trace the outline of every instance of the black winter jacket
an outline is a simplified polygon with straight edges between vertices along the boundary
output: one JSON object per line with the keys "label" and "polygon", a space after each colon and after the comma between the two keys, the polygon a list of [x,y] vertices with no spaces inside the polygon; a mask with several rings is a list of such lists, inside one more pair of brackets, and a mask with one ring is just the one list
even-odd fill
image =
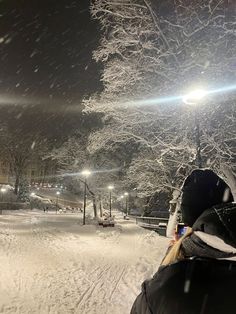
{"label": "black winter jacket", "polygon": [[[151,280],[145,281],[142,286],[142,292],[137,298],[131,310],[131,314],[215,314],[236,314],[236,296],[235,292],[236,280],[236,204],[232,203],[231,204],[215,206],[211,209],[207,210],[200,216],[192,227],[193,233],[182,241],[181,252],[185,259],[165,266],[161,266],[158,271]],[[230,260],[232,257],[235,261]]]}
{"label": "black winter jacket", "polygon": [[131,314],[219,314],[236,314],[236,297],[235,293],[236,275],[236,262],[226,260],[206,259],[197,258],[195,259],[186,259],[168,266],[162,267],[156,275],[150,280],[143,283],[142,288],[142,292],[137,298],[132,308]]}

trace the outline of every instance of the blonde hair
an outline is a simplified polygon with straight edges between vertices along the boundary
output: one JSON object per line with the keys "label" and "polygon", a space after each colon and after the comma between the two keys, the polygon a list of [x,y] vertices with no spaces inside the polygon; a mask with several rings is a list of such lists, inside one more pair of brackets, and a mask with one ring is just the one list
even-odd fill
{"label": "blonde hair", "polygon": [[184,239],[192,234],[192,228],[188,227],[186,232],[184,236],[183,236],[172,246],[170,250],[165,257],[162,262],[161,265],[164,266],[168,265],[177,261],[184,259],[185,257],[181,249],[182,242]]}

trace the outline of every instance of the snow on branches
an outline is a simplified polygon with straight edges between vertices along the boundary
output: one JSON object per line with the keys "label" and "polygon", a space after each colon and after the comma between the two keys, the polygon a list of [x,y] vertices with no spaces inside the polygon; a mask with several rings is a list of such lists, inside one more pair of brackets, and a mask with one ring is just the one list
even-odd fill
{"label": "snow on branches", "polygon": [[180,91],[185,83],[192,84],[199,80],[215,82],[222,79],[222,73],[226,73],[231,79],[235,74],[235,30],[236,22],[231,17],[225,1],[200,0],[196,1],[181,0],[171,1],[160,1],[155,8],[150,0],[94,0],[91,9],[92,16],[100,22],[104,34],[100,42],[100,46],[94,53],[95,60],[105,64],[103,75],[103,80],[106,92],[116,94],[128,96],[132,95],[153,94],[174,91]]}
{"label": "snow on branches", "polygon": [[201,151],[204,165],[216,169],[218,173],[223,173],[226,166],[234,172],[236,138],[235,107],[235,99],[226,95],[219,97],[214,95],[196,108],[190,108],[179,99],[171,103],[163,101],[162,104],[156,104],[151,100],[162,96],[181,95],[189,88],[200,83],[208,88],[229,84],[235,80],[236,51],[235,30],[236,23],[229,7],[231,1],[201,0],[194,1],[182,0],[162,0],[157,4],[150,0],[94,0],[91,6],[92,18],[99,20],[103,33],[99,46],[93,53],[95,61],[103,63],[104,68],[102,78],[104,85],[104,92],[84,101],[85,112],[98,112],[103,114],[104,129],[90,134],[88,150],[92,153],[105,151],[118,152],[120,146],[127,147],[127,143],[136,149],[129,161],[129,167],[126,171],[126,178],[137,185],[140,195],[149,195],[175,185],[179,185],[184,176],[195,166],[196,152],[196,128],[194,116],[197,114],[200,124]]}

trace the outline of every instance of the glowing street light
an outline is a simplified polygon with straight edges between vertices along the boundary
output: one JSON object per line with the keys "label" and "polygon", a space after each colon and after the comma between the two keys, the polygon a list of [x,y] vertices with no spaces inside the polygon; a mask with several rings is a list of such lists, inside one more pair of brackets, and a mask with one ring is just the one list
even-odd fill
{"label": "glowing street light", "polygon": [[114,188],[114,186],[113,185],[109,185],[108,187],[109,191],[109,202],[110,216],[111,217],[112,202],[112,191]]}
{"label": "glowing street light", "polygon": [[[31,192],[30,195],[32,197],[34,197],[36,195],[35,192]],[[32,199],[30,202],[30,207],[32,211],[33,208]]]}
{"label": "glowing street light", "polygon": [[128,198],[129,194],[130,193],[126,192],[124,194],[126,202],[126,215],[128,215]]}
{"label": "glowing street light", "polygon": [[121,202],[121,211],[124,212],[124,206],[122,205],[124,205],[123,201],[125,196],[123,195],[120,196]]}
{"label": "glowing street light", "polygon": [[57,214],[58,206],[58,198],[60,194],[60,191],[57,191],[56,194],[56,212]]}
{"label": "glowing street light", "polygon": [[183,96],[183,102],[190,105],[195,105],[207,95],[207,92],[205,90],[201,89],[197,89]]}
{"label": "glowing street light", "polygon": [[86,209],[87,193],[87,178],[91,175],[91,171],[90,171],[86,169],[87,170],[83,170],[81,173],[81,174],[84,178],[84,203],[83,218],[83,225],[85,225],[85,221]]}
{"label": "glowing street light", "polygon": [[91,175],[91,171],[87,170],[83,170],[81,173],[83,177],[84,176],[87,177]]}
{"label": "glowing street light", "polygon": [[[197,110],[194,110],[195,131],[196,132],[195,136],[196,140],[196,162],[198,167],[201,168],[202,168],[202,164],[201,147],[200,128],[200,124],[199,122]],[[204,90],[200,89],[197,89],[183,96],[183,102],[186,104],[196,106],[207,94],[208,93]]]}
{"label": "glowing street light", "polygon": [[[0,189],[1,193],[1,200],[3,203],[3,195],[6,193],[7,189],[3,187]],[[0,213],[2,216],[2,208],[1,206]]]}
{"label": "glowing street light", "polygon": [[99,205],[100,213],[100,217],[104,216],[103,215],[102,204],[102,194],[100,194],[99,197]]}

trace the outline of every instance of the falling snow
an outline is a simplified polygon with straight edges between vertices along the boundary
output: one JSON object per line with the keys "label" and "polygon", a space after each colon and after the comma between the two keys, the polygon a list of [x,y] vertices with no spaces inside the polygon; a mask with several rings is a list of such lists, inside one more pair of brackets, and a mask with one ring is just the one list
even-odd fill
{"label": "falling snow", "polygon": [[[79,3],[71,0],[67,2],[67,6],[63,3],[57,3],[54,7],[46,3],[39,6],[38,2],[34,0],[34,6],[31,1],[25,7],[25,12],[20,8],[9,9],[8,14],[2,16],[1,21],[2,25],[0,35],[0,44],[3,44],[0,56],[0,65],[1,69],[0,80],[4,78],[0,88],[0,92],[5,93],[9,88],[11,94],[17,93],[18,98],[25,96],[33,97],[40,100],[46,98],[51,94],[57,99],[63,102],[78,102],[86,92],[96,90],[101,84],[99,81],[99,73],[96,68],[95,63],[92,59],[92,51],[99,39],[99,31],[96,25],[91,22],[87,2]],[[94,71],[86,71],[83,63],[92,64]],[[30,67],[37,76],[33,77],[29,71]],[[31,90],[25,90],[26,86],[31,86]],[[93,82],[90,86],[86,85],[88,81]],[[19,80],[24,82],[20,85],[17,84]],[[70,86],[70,92],[68,93],[68,86]],[[26,13],[30,8],[30,14]],[[77,73],[73,72],[76,68]],[[37,88],[40,84],[41,88]],[[49,92],[53,89],[53,93]],[[18,77],[16,81],[16,74]]]}

